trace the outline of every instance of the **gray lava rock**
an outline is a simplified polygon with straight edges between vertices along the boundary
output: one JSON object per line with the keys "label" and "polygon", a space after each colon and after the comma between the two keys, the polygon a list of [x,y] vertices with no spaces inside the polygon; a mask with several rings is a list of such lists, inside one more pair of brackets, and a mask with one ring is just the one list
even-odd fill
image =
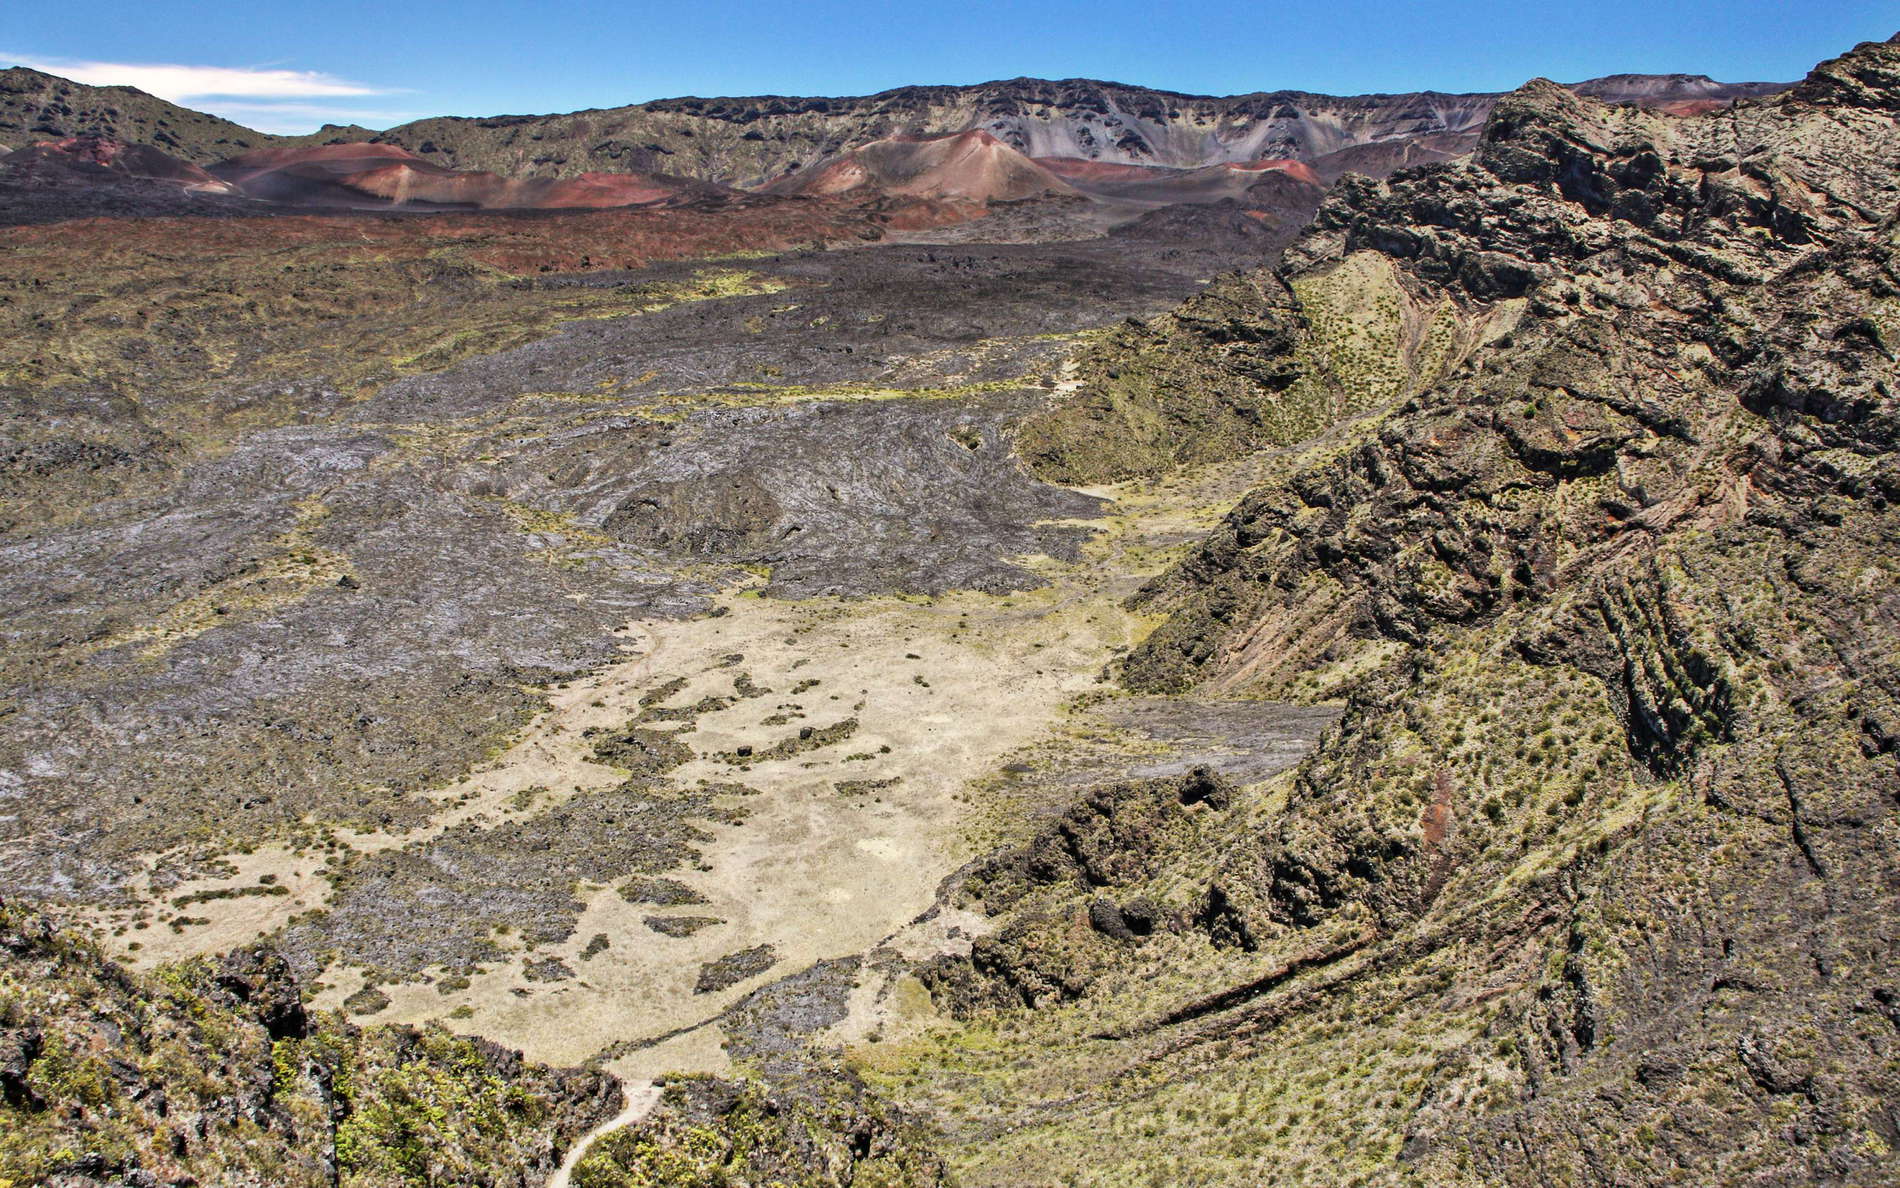
{"label": "gray lava rock", "polygon": [[697,994],[710,993],[725,989],[766,971],[777,962],[777,951],[771,944],[763,944],[730,954],[702,965],[693,991]]}

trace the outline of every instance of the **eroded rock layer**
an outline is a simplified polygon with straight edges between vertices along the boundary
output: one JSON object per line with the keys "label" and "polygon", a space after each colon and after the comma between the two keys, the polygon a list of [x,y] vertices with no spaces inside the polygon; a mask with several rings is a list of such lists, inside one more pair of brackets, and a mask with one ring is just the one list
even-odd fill
{"label": "eroded rock layer", "polygon": [[[1785,96],[1684,119],[1614,107],[1538,82],[1499,102],[1470,161],[1339,187],[1278,273],[1245,276],[1104,344],[1083,390],[1038,429],[1040,464],[1056,474],[1168,473],[1212,431],[1238,446],[1298,439],[1282,476],[1252,492],[1190,557],[1140,596],[1170,617],[1122,668],[1135,688],[1348,699],[1344,717],[1268,812],[1216,812],[1167,843],[1165,875],[1139,833],[1063,826],[1090,854],[1029,862],[1054,874],[1002,903],[1001,929],[935,983],[959,1012],[1001,1002],[1013,1042],[1063,1046],[1031,1071],[987,1066],[989,1081],[1042,1103],[984,1108],[946,1073],[923,1094],[958,1123],[974,1183],[1013,1183],[1039,1165],[1105,1182],[1140,1182],[1142,1165],[1212,1182],[1330,1182],[1342,1159],[1354,1183],[1886,1183],[1894,1170],[1900,1020],[1895,1007],[1900,596],[1895,336],[1900,333],[1899,45],[1883,42],[1823,64]],[[1379,278],[1360,320],[1389,318],[1401,345],[1417,310],[1444,309],[1450,349],[1375,356],[1376,396],[1350,395],[1322,287],[1346,276]],[[1123,454],[1090,455],[1078,441],[1122,428]],[[1112,1087],[1078,1099],[1060,1063]],[[1330,400],[1299,394],[1319,376]]]}

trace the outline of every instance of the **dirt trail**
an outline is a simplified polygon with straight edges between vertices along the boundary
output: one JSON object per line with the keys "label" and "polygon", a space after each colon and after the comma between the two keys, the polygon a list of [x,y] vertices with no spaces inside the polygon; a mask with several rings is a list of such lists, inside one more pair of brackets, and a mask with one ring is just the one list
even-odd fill
{"label": "dirt trail", "polygon": [[623,1082],[625,1107],[620,1113],[596,1127],[576,1142],[552,1177],[547,1182],[547,1188],[568,1188],[573,1171],[595,1142],[606,1135],[640,1120],[648,1114],[660,1100],[662,1089],[652,1082],[639,1083]]}

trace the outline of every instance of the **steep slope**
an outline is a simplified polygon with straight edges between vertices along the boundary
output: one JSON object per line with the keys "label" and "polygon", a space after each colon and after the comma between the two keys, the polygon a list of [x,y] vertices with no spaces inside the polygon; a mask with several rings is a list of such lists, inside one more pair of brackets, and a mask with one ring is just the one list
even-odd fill
{"label": "steep slope", "polygon": [[233,187],[198,166],[163,153],[149,145],[128,144],[98,136],[74,136],[0,153],[0,225],[59,221],[98,215],[130,217],[179,214],[225,216],[268,213],[270,208],[239,195]]}
{"label": "steep slope", "polygon": [[188,191],[226,194],[231,189],[201,167],[166,154],[150,145],[125,143],[98,136],[76,136],[29,146],[8,162],[15,166],[30,157],[61,157],[76,163],[99,167],[124,176],[171,182]]}
{"label": "steep slope", "polygon": [[952,135],[920,138],[902,137],[880,140],[851,151],[817,169],[783,178],[769,186],[772,191],[826,196],[862,192],[952,201],[991,202],[1076,193],[1074,188],[1055,173],[981,130]]}
{"label": "steep slope", "polygon": [[[423,162],[451,172],[512,178],[582,179],[582,189],[558,200],[487,199],[473,205],[609,205],[614,187],[651,188],[650,182],[612,183],[592,175],[659,175],[751,189],[793,178],[811,182],[836,165],[830,185],[853,173],[861,150],[894,159],[868,169],[903,168],[901,144],[982,133],[1023,156],[1183,169],[1284,160],[1311,164],[1327,184],[1348,169],[1378,175],[1466,152],[1497,96],[1431,93],[1338,97],[1286,91],[1219,97],[1189,95],[1096,81],[1019,79],[968,86],[907,87],[858,98],[682,98],[549,116],[438,117],[374,133],[364,128],[328,126],[306,136],[271,136],[176,106],[128,87],[90,87],[17,66],[0,73],[0,146],[21,148],[41,140],[90,135],[149,145],[202,166],[265,148],[339,148],[372,140],[413,153],[388,189],[440,190]],[[1697,112],[1777,89],[1778,84],[1721,84],[1697,75],[1623,75],[1576,85],[1577,91],[1625,101]],[[449,188],[465,206],[467,191],[498,192],[499,183],[464,179]]]}
{"label": "steep slope", "polygon": [[[394,127],[378,137],[457,168],[565,176],[588,171],[630,169],[653,170],[748,188],[819,165],[859,147],[896,136],[931,137],[981,130],[1031,158],[1055,157],[1180,168],[1279,158],[1314,161],[1357,145],[1472,135],[1482,125],[1496,95],[1432,93],[1338,97],[1283,91],[1224,97],[1197,96],[1096,81],[1016,79],[969,86],[906,87],[863,97],[686,98],[552,116],[442,117]],[[1682,83],[1698,98],[1735,97],[1776,84],[1710,84],[1704,80]],[[1676,97],[1676,84],[1664,83],[1639,98],[1649,103]],[[1618,84],[1633,93],[1637,82]]]}
{"label": "steep slope", "polygon": [[1311,158],[1311,168],[1322,184],[1330,185],[1349,172],[1381,179],[1400,169],[1443,162],[1471,152],[1477,141],[1477,130],[1457,132],[1431,132],[1413,136],[1384,139],[1346,146]]}
{"label": "steep slope", "polygon": [[1324,188],[1316,171],[1304,162],[1284,159],[1221,163],[1192,169],[1174,169],[1093,161],[1076,158],[1049,157],[1037,159],[1036,163],[1068,181],[1079,190],[1096,196],[1160,205],[1176,202],[1211,202],[1225,199],[1244,200],[1262,183],[1280,183],[1275,187],[1310,194],[1312,207],[1316,207]]}
{"label": "steep slope", "polygon": [[283,140],[223,119],[173,104],[131,87],[92,87],[21,66],[0,70],[0,145],[19,149],[40,141],[78,136],[97,136],[129,144],[145,144],[200,165]]}
{"label": "steep slope", "polygon": [[1060,481],[1090,484],[1161,476],[1180,468],[1234,457],[1266,446],[1297,443],[1344,417],[1381,406],[1416,391],[1465,359],[1509,314],[1467,314],[1441,296],[1421,292],[1387,261],[1367,253],[1333,269],[1285,278],[1266,272],[1224,276],[1178,309],[1147,322],[1124,324],[1078,360],[1076,392],[1025,422],[1017,447],[1039,471]]}
{"label": "steep slope", "polygon": [[233,189],[254,198],[298,206],[406,207],[466,209],[584,209],[656,204],[688,198],[717,196],[726,191],[710,184],[631,173],[585,174],[572,178],[509,178],[486,172],[449,170],[393,145],[354,142],[329,145],[259,149],[213,165],[213,172]]}
{"label": "steep slope", "polygon": [[[1424,356],[1373,350],[1380,393],[1312,415],[1267,483],[1143,600],[1171,616],[1123,670],[1137,688],[1348,699],[1344,718],[1289,783],[1188,814],[1161,848],[1141,843],[1122,802],[1101,800],[1103,822],[1053,824],[1000,879],[979,869],[952,898],[991,917],[990,934],[926,973],[940,1007],[977,1021],[964,1031],[862,1056],[883,1084],[945,1118],[965,1183],[1787,1184],[1892,1182],[1900,1101],[1900,849],[1900,452],[1894,335],[1900,332],[1900,44],[1884,42],[1823,64],[1786,96],[1685,120],[1603,105],[1539,81],[1501,102],[1472,161],[1337,190],[1280,275],[1245,276],[1144,330],[1133,357],[1163,373],[1199,366],[1252,411],[1226,419],[1270,439],[1287,394],[1356,331],[1307,294],[1353,273],[1384,290],[1357,308],[1402,328],[1382,307],[1443,308],[1462,346]],[[1163,447],[1195,428],[1168,398],[1127,401]],[[1373,414],[1311,437],[1356,406]],[[1162,449],[1155,474],[1194,459]]]}
{"label": "steep slope", "polygon": [[306,1011],[285,961],[266,948],[242,949],[220,960],[169,968],[155,978],[136,977],[33,911],[0,904],[0,1182],[67,1186],[184,1184],[257,1185],[540,1185],[569,1143],[616,1109],[613,1081],[599,1073],[538,1067],[493,1044],[430,1029],[357,1028],[336,1017]]}
{"label": "steep slope", "polygon": [[59,141],[44,142],[0,155],[0,184],[21,189],[31,188],[52,191],[166,191],[178,194],[229,195],[235,189],[197,166],[170,157],[147,145],[126,145],[99,137],[74,137]]}

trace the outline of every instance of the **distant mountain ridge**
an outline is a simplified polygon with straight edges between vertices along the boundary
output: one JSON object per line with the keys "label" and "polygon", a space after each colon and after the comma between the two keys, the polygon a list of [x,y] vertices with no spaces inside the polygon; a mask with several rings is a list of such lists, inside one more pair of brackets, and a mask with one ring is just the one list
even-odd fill
{"label": "distant mountain ridge", "polygon": [[[151,145],[191,163],[209,165],[257,149],[367,141],[400,147],[442,168],[523,177],[575,178],[588,173],[660,173],[751,190],[817,167],[879,141],[984,132],[1026,156],[1177,168],[1280,159],[1310,162],[1330,181],[1327,158],[1343,153],[1357,171],[1378,172],[1467,152],[1498,94],[1425,92],[1338,97],[1293,90],[1205,96],[1085,79],[1014,79],[967,86],[908,86],[860,97],[687,97],[561,114],[429,118],[378,131],[333,125],[304,136],[276,136],[166,102],[129,87],[91,87],[19,66],[0,72],[0,145],[13,148],[85,134]],[[1701,75],[1616,75],[1573,85],[1572,90],[1617,103],[1717,105],[1784,89],[1779,83],[1721,83]]]}
{"label": "distant mountain ridge", "polygon": [[[869,143],[899,136],[939,136],[981,130],[1031,158],[1062,158],[1183,168],[1266,159],[1313,161],[1373,144],[1402,144],[1429,137],[1448,141],[1426,159],[1443,159],[1469,150],[1498,94],[1429,92],[1338,97],[1297,91],[1259,92],[1225,97],[1199,96],[1093,80],[1014,79],[970,86],[911,86],[855,98],[792,97],[684,98],[550,116],[437,117],[390,128],[375,139],[439,157],[452,167],[555,174],[631,168],[676,174],[747,188],[761,186]],[[1618,76],[1577,85],[1596,88],[1601,98],[1657,104],[1683,98],[1720,103],[1782,90],[1776,83],[1723,84],[1700,76]]]}

